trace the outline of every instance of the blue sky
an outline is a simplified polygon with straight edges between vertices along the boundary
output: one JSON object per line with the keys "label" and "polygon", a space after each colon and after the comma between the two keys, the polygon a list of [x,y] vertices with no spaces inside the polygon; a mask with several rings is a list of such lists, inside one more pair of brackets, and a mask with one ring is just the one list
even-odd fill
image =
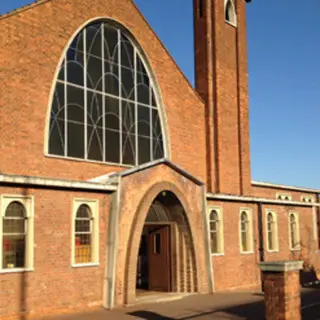
{"label": "blue sky", "polygon": [[[319,76],[320,70],[320,21],[318,17],[320,6],[320,0],[252,0],[251,4],[247,5],[248,49],[249,57],[249,89],[251,156],[252,179],[320,189],[320,171],[317,166],[320,159],[320,148],[318,144],[320,133],[320,80]],[[194,83],[192,0],[134,0],[188,78]],[[28,0],[5,0],[0,2],[0,14],[32,2]]]}

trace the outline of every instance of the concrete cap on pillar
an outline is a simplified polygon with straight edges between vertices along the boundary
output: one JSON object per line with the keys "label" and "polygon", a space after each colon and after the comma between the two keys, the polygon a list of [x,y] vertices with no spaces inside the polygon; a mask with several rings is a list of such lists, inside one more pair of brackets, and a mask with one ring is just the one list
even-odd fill
{"label": "concrete cap on pillar", "polygon": [[303,269],[303,261],[271,261],[269,262],[263,262],[259,264],[260,269],[265,272],[278,272],[297,271]]}

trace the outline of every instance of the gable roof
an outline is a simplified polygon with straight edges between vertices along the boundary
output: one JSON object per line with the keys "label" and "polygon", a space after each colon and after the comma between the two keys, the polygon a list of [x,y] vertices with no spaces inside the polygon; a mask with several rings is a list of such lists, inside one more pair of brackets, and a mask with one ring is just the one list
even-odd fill
{"label": "gable roof", "polygon": [[125,177],[138,172],[163,164],[169,167],[180,174],[188,179],[198,185],[204,185],[204,182],[203,182],[192,175],[176,164],[167,159],[163,158],[164,159],[161,159],[150,162],[119,172],[115,172],[104,175],[88,180],[89,182],[108,183],[112,183],[110,184],[117,183],[117,178]]}
{"label": "gable roof", "polygon": [[[200,101],[204,104],[205,104],[205,102],[196,90],[191,84],[189,80],[181,69],[177,63],[173,58],[168,50],[158,36],[146,19],[137,6],[134,2],[133,0],[132,0],[132,4],[135,8],[137,12],[144,21],[146,24],[150,29],[155,38],[159,41],[160,46],[164,49],[166,53],[169,57],[173,63],[188,85],[192,90]],[[55,1],[53,0],[35,0],[35,1],[31,3],[0,15],[0,21],[3,19],[8,18],[11,16],[18,14],[24,11],[29,10],[39,5],[46,4],[44,3]]]}
{"label": "gable roof", "polygon": [[311,193],[315,193],[320,194],[320,189],[306,188],[307,187],[292,186],[280,184],[277,184],[268,182],[256,181],[252,181],[252,185],[256,187],[265,187],[279,189],[296,191],[301,192]]}

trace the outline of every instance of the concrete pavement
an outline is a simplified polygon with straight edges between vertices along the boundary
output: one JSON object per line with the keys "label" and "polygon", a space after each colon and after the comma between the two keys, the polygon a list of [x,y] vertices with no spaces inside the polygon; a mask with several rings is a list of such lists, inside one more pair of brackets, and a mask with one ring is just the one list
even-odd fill
{"label": "concrete pavement", "polygon": [[[53,320],[144,320],[243,320],[264,320],[264,309],[263,296],[250,293],[236,292],[230,293],[218,293],[211,295],[191,295],[178,300],[167,302],[145,304],[141,304],[130,307],[118,309],[110,311],[102,310],[74,315],[67,315],[49,318]],[[320,305],[320,289],[303,290],[302,298],[303,314],[303,320],[320,320]]]}

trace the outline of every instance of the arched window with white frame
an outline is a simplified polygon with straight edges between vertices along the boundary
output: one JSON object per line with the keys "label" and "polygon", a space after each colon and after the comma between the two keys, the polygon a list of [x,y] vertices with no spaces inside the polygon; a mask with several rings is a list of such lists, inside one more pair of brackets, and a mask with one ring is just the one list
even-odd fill
{"label": "arched window with white frame", "polygon": [[235,26],[237,25],[237,19],[235,6],[233,0],[225,0],[225,18],[226,22],[227,22],[232,25]]}
{"label": "arched window with white frame", "polygon": [[211,253],[214,254],[222,254],[223,252],[223,228],[222,213],[220,208],[216,208],[211,210],[209,215],[210,231],[210,243]]}
{"label": "arched window with white frame", "polygon": [[140,47],[125,28],[113,21],[101,20],[90,23],[80,30],[69,45],[59,69],[51,103],[50,121],[48,126],[48,144],[47,151],[49,155],[130,166],[138,165],[151,161],[167,157],[166,153],[163,123],[164,112],[160,108],[161,101],[160,95],[145,56]]}
{"label": "arched window with white frame", "polygon": [[290,212],[289,215],[289,231],[290,245],[290,249],[293,250],[299,250],[300,248],[300,239],[299,222],[299,218],[297,213],[295,212]]}
{"label": "arched window with white frame", "polygon": [[0,224],[1,228],[0,233],[1,242],[0,247],[0,268],[9,271],[19,269],[31,269],[33,266],[33,198],[24,196],[6,196],[1,197],[2,216]]}
{"label": "arched window with white frame", "polygon": [[99,259],[98,254],[98,244],[99,240],[98,223],[98,202],[94,200],[89,200],[75,199],[74,204],[73,239],[72,244],[73,251],[72,264],[75,265],[84,265],[98,263]]}
{"label": "arched window with white frame", "polygon": [[272,211],[268,210],[267,213],[266,217],[267,245],[267,250],[270,251],[277,251],[278,249],[278,237],[277,218],[276,213]]}
{"label": "arched window with white frame", "polygon": [[253,251],[252,230],[252,222],[251,211],[247,209],[244,209],[240,211],[240,251],[243,253],[250,253]]}

